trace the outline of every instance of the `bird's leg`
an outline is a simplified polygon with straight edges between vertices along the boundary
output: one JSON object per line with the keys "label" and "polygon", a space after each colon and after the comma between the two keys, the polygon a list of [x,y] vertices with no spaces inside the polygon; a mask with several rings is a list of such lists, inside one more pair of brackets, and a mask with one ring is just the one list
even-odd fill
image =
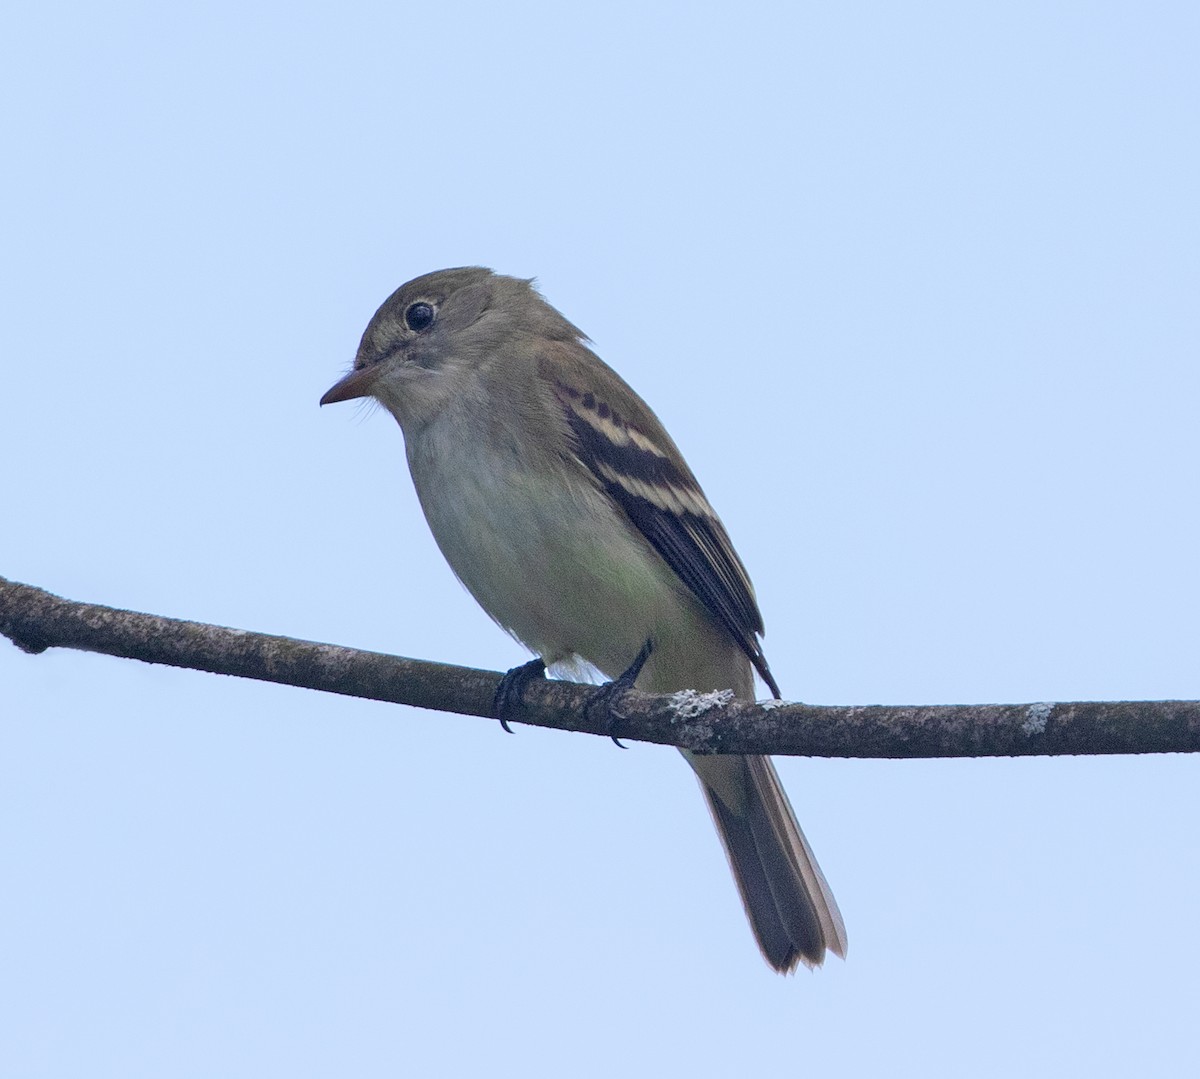
{"label": "bird's leg", "polygon": [[513,733],[506,718],[522,706],[526,688],[531,682],[545,677],[546,665],[542,658],[537,657],[508,671],[501,680],[493,699],[493,712],[506,733]]}
{"label": "bird's leg", "polygon": [[617,737],[616,730],[619,721],[624,717],[618,708],[619,702],[634,685],[645,664],[653,651],[653,641],[647,639],[630,666],[615,679],[597,688],[585,706],[585,714],[592,716],[597,709],[603,709],[606,714],[606,731],[615,744],[621,748],[626,748]]}

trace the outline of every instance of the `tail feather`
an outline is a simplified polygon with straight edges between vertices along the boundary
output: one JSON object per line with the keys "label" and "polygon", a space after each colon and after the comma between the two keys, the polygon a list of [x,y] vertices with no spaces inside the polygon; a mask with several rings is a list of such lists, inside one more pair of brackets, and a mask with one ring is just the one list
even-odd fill
{"label": "tail feather", "polygon": [[770,758],[763,756],[697,755],[685,754],[700,780],[750,922],[766,961],[778,972],[792,972],[800,962],[809,967],[821,965],[827,950],[844,957],[847,946],[845,929],[837,904],[795,817]]}

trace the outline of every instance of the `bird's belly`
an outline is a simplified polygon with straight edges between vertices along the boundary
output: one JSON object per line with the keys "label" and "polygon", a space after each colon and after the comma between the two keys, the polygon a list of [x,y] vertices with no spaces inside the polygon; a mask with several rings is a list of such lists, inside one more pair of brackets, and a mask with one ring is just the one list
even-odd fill
{"label": "bird's belly", "polygon": [[577,654],[613,678],[630,664],[646,640],[655,638],[661,628],[678,624],[691,604],[676,576],[603,493],[582,479],[550,487],[519,467],[493,460],[482,469],[454,469],[452,477],[445,461],[433,469],[424,461],[418,494],[433,535],[454,572],[490,616],[550,664]]}

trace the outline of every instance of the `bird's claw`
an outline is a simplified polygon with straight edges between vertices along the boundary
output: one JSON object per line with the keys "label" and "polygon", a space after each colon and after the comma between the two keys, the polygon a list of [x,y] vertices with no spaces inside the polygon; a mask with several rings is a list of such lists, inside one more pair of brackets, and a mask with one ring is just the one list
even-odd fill
{"label": "bird's claw", "polygon": [[585,706],[585,717],[591,720],[601,709],[605,715],[605,731],[618,748],[627,748],[619,739],[616,732],[619,722],[626,717],[619,709],[620,702],[633,687],[645,664],[653,650],[653,641],[647,640],[639,651],[632,664],[618,677],[596,689]]}
{"label": "bird's claw", "polygon": [[493,712],[503,730],[510,734],[514,733],[508,723],[508,717],[521,708],[524,702],[524,693],[530,683],[545,676],[546,664],[539,656],[510,670],[502,678],[493,697]]}

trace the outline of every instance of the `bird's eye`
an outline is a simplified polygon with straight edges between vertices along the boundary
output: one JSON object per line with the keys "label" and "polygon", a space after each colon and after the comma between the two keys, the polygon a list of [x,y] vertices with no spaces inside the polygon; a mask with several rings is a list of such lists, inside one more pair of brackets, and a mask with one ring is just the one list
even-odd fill
{"label": "bird's eye", "polygon": [[417,302],[410,305],[406,310],[404,318],[408,327],[415,332],[419,332],[429,327],[434,321],[436,312],[433,306],[426,302]]}

